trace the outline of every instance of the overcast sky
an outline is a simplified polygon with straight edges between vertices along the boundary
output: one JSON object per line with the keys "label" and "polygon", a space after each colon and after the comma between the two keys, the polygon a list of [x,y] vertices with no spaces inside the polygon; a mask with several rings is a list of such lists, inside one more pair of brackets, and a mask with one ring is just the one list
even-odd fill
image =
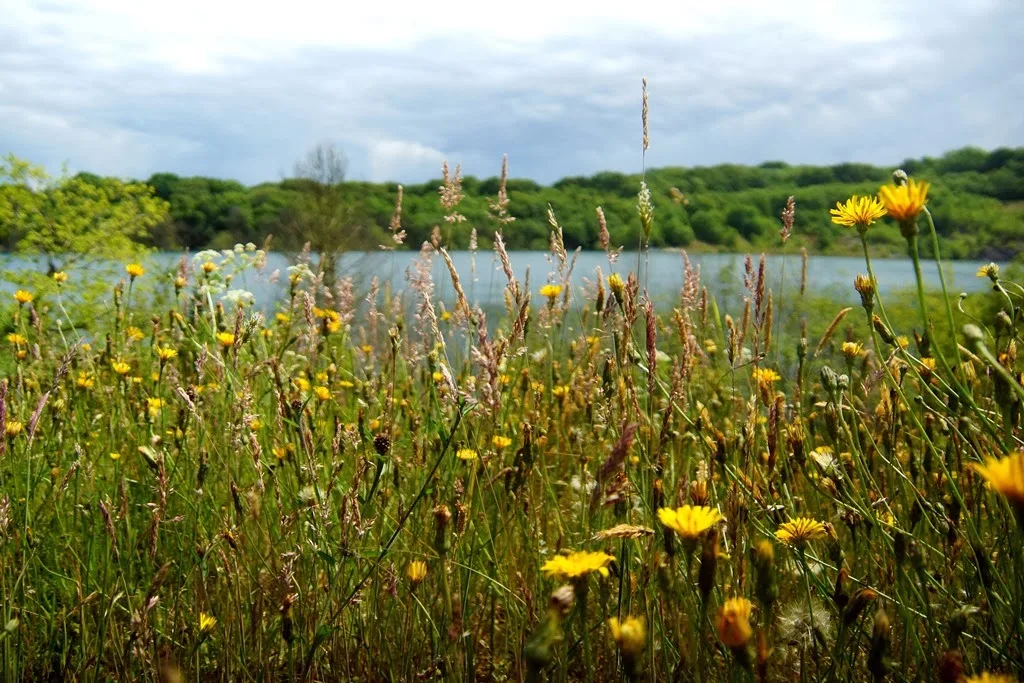
{"label": "overcast sky", "polygon": [[649,79],[651,144],[648,166],[756,163],[769,159],[822,164],[850,160],[889,164],[966,145],[1024,146],[1024,0],[874,0],[834,3],[817,0],[729,0],[567,3],[551,0],[417,2],[198,0],[155,3],[136,0],[3,0],[0,17],[0,155],[9,151],[57,170],[64,161],[73,169],[138,178],[159,171],[235,178],[247,183],[281,179],[311,145],[332,141],[350,158],[350,178],[418,182],[438,177],[443,158],[482,178],[498,173],[502,153],[509,153],[512,175],[545,181],[603,170],[640,170],[640,77]]}

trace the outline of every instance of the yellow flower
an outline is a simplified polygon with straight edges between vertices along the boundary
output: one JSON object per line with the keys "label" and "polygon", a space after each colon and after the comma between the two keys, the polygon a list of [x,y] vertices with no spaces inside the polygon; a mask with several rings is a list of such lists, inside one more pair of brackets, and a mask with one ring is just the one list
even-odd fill
{"label": "yellow flower", "polygon": [[224,332],[216,332],[216,341],[225,349],[231,348],[235,342],[235,337],[233,333],[224,331]]}
{"label": "yellow flower", "polygon": [[21,305],[27,304],[33,301],[34,297],[32,293],[25,290],[18,289],[14,294],[14,299]]}
{"label": "yellow flower", "polygon": [[676,532],[681,538],[687,541],[693,541],[705,533],[724,518],[717,510],[708,506],[697,506],[685,505],[675,509],[669,508],[663,508],[658,511],[658,517],[662,524]]}
{"label": "yellow flower", "polygon": [[126,335],[130,340],[135,341],[140,341],[144,339],[145,335],[141,329],[135,326],[129,326],[126,330]]}
{"label": "yellow flower", "polygon": [[207,261],[202,264],[201,269],[202,267],[203,272],[208,274],[213,272],[217,270],[218,266],[214,263],[210,261]]}
{"label": "yellow flower", "polygon": [[22,432],[24,426],[22,422],[15,420],[6,420],[4,427],[5,435],[13,438]]}
{"label": "yellow flower", "polygon": [[154,418],[159,415],[160,412],[165,403],[161,398],[147,398],[147,408],[149,416]]}
{"label": "yellow flower", "polygon": [[607,622],[611,632],[612,638],[625,658],[636,659],[644,650],[646,643],[646,625],[643,617],[627,617],[622,620],[613,617]]}
{"label": "yellow flower", "polygon": [[6,338],[9,343],[16,346],[19,346],[27,343],[27,338],[22,335],[18,333],[9,333]]}
{"label": "yellow flower", "polygon": [[752,636],[753,632],[749,619],[753,604],[746,598],[740,597],[727,600],[718,613],[716,621],[717,632],[722,643],[731,648],[739,648],[745,646]]}
{"label": "yellow flower", "polygon": [[108,454],[110,459],[115,461],[121,458],[121,454],[117,452],[112,452]]}
{"label": "yellow flower", "polygon": [[75,384],[80,388],[87,389],[94,387],[94,377],[85,371],[80,371]]}
{"label": "yellow flower", "polygon": [[934,372],[936,368],[936,359],[933,357],[921,357],[921,363],[924,368],[930,371]]}
{"label": "yellow flower", "polygon": [[548,298],[549,302],[553,303],[562,291],[562,286],[555,284],[546,284],[540,288],[539,293],[543,296]]}
{"label": "yellow flower", "polygon": [[625,287],[625,283],[622,278],[618,273],[612,273],[608,278],[608,282],[609,286],[617,300],[621,302]]}
{"label": "yellow flower", "polygon": [[813,519],[800,517],[792,519],[782,524],[775,534],[776,538],[783,542],[796,546],[801,546],[808,541],[815,540],[822,538],[828,533],[824,524]]}
{"label": "yellow flower", "polygon": [[965,679],[965,683],[1018,683],[1012,675],[984,672]]}
{"label": "yellow flower", "polygon": [[427,566],[425,562],[416,560],[409,563],[406,572],[407,577],[412,585],[415,586],[423,582],[427,574]]}
{"label": "yellow flower", "polygon": [[142,265],[138,263],[131,263],[126,265],[125,270],[132,280],[143,275],[145,271]]}
{"label": "yellow flower", "polygon": [[928,191],[930,186],[926,181],[918,182],[911,178],[905,184],[897,186],[892,184],[881,187],[879,191],[879,196],[890,216],[900,222],[912,221],[917,217],[926,204]]}
{"label": "yellow flower", "polygon": [[906,335],[901,335],[896,337],[896,343],[901,349],[905,349],[909,347],[909,339]]}
{"label": "yellow flower", "polygon": [[1019,514],[1024,515],[1024,452],[1015,452],[1001,459],[990,457],[986,458],[984,464],[972,463],[970,467],[982,475],[992,489],[1005,497]]}
{"label": "yellow flower", "polygon": [[186,277],[179,276],[174,278],[173,283],[174,287],[179,290],[184,288],[187,284]]}
{"label": "yellow flower", "polygon": [[352,388],[355,386],[353,382],[349,380],[340,380],[338,383],[339,387],[344,388]]}
{"label": "yellow flower", "polygon": [[509,446],[513,443],[511,438],[499,435],[495,435],[492,439],[492,443],[494,447],[500,450]]}
{"label": "yellow flower", "polygon": [[863,354],[863,345],[856,342],[843,342],[841,350],[844,355],[850,361],[852,361],[859,357]]}
{"label": "yellow flower", "polygon": [[59,285],[65,283],[68,278],[66,272],[62,271],[57,271],[52,274],[53,280]]}
{"label": "yellow flower", "polygon": [[563,398],[569,394],[569,386],[560,385],[552,388],[552,396],[556,398]]}
{"label": "yellow flower", "polygon": [[886,209],[877,197],[859,197],[855,194],[844,203],[837,202],[836,208],[829,210],[832,217],[831,222],[848,227],[856,227],[860,230],[864,230],[874,222],[886,214]]}
{"label": "yellow flower", "polygon": [[132,367],[127,363],[123,361],[117,360],[112,362],[111,366],[114,372],[119,375],[125,375],[129,373]]}
{"label": "yellow flower", "polygon": [[199,628],[201,633],[209,632],[216,626],[217,620],[214,616],[208,615],[204,612],[200,612],[199,619]]}
{"label": "yellow flower", "polygon": [[451,320],[452,315],[450,311],[444,310],[441,315],[440,318],[442,322],[447,322]]}
{"label": "yellow flower", "polygon": [[603,552],[576,551],[565,555],[556,556],[544,564],[541,569],[547,576],[557,578],[561,580],[573,580],[582,578],[595,571],[605,578],[609,574],[607,566],[615,558]]}
{"label": "yellow flower", "polygon": [[998,280],[1000,270],[998,265],[994,263],[988,263],[988,264],[981,266],[976,273],[977,277],[988,277],[994,282]]}
{"label": "yellow flower", "polygon": [[762,389],[767,390],[771,389],[775,382],[779,381],[781,377],[776,371],[770,368],[759,368],[761,367],[753,369],[752,376],[755,381]]}
{"label": "yellow flower", "polygon": [[438,371],[434,371],[432,374],[432,380],[436,383],[442,382],[444,379],[444,374]]}
{"label": "yellow flower", "polygon": [[167,347],[161,347],[157,346],[155,350],[158,357],[161,361],[166,361],[175,358],[178,354],[177,350]]}
{"label": "yellow flower", "polygon": [[330,389],[325,386],[317,386],[313,389],[318,399],[322,401],[326,401],[330,399],[332,395]]}
{"label": "yellow flower", "polygon": [[262,426],[262,422],[258,418],[254,418],[248,421],[248,428],[252,431],[258,431]]}

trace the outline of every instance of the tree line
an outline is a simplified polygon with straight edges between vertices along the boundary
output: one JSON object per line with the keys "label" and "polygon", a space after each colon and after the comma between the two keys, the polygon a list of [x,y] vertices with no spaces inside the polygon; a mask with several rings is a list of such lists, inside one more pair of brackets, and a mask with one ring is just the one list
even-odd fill
{"label": "tree line", "polygon": [[[309,241],[315,250],[370,249],[392,243],[389,228],[394,216],[398,184],[345,180],[344,159],[332,149],[317,148],[296,169],[295,177],[249,186],[230,180],[159,173],[141,181],[167,209],[156,221],[146,220],[141,238],[148,246],[171,250],[227,247],[240,242],[262,243],[272,235],[271,249],[296,250]],[[828,209],[853,194],[873,194],[891,178],[892,168],[856,163],[814,166],[771,161],[755,166],[728,164],[706,167],[670,167],[648,170],[645,177],[655,209],[650,246],[729,251],[781,249],[779,214],[792,194],[797,206],[792,238],[785,248],[806,247],[811,253],[858,254],[859,243],[852,232],[829,222]],[[1007,259],[1024,250],[1024,148],[979,149],[965,147],[940,156],[906,160],[898,167],[933,184],[929,203],[945,257]],[[549,207],[562,228],[566,247],[599,248],[598,206],[603,209],[613,246],[637,247],[641,231],[636,206],[641,176],[604,171],[587,177],[568,177],[546,186],[527,179],[507,179],[507,213],[516,219],[502,230],[509,249],[547,249],[550,230]],[[403,187],[401,227],[407,235],[403,248],[418,248],[440,226],[442,241],[451,248],[467,248],[474,228],[481,248],[486,248],[501,224],[492,210],[501,182],[499,176],[484,179],[468,176],[461,179],[462,200],[456,209],[466,220],[454,223],[444,221],[447,212],[439,200],[440,179]],[[883,222],[869,232],[876,253],[901,254],[904,244],[896,226]],[[0,211],[0,243],[11,248],[19,243],[19,234],[32,229]],[[89,174],[77,174],[75,182],[100,187],[113,181]]]}

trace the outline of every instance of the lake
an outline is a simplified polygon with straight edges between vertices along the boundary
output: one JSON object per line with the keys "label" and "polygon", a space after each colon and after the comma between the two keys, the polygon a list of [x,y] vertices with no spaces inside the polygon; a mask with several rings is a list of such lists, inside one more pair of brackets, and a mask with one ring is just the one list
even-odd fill
{"label": "lake", "polygon": [[[469,300],[486,308],[501,304],[506,279],[492,251],[469,252],[462,251],[451,254]],[[815,296],[829,296],[839,303],[854,304],[860,302],[852,283],[856,274],[866,272],[864,261],[858,257],[812,256],[808,259],[808,291]],[[346,253],[340,261],[340,273],[353,276],[364,294],[373,277],[399,284],[396,289],[406,287],[406,273],[419,255],[413,251]],[[744,254],[695,254],[690,257],[692,266],[701,268],[701,280],[725,307],[734,305],[743,294]],[[251,290],[260,308],[269,309],[287,293],[287,268],[295,262],[292,256],[280,253],[269,253],[264,272],[247,271],[230,285]],[[652,250],[650,254],[647,285],[651,298],[660,306],[671,306],[677,299],[684,278],[683,257],[681,252]],[[787,297],[795,293],[800,284],[801,258],[799,254],[767,256],[768,286],[778,296],[781,285]],[[549,252],[519,251],[509,253],[516,276],[522,281],[528,276],[534,294],[555,269]],[[874,259],[872,263],[882,294],[911,289],[915,285],[910,259]],[[987,291],[991,286],[988,279],[975,277],[983,261],[949,261],[944,264],[950,293]],[[573,274],[572,285],[581,287],[594,281],[597,266],[607,276],[611,270],[605,252],[579,253]],[[182,253],[163,252],[149,256],[146,276],[166,276],[177,268]],[[454,297],[450,276],[440,255],[434,255],[432,271],[437,294],[450,304]],[[7,273],[41,268],[37,261],[2,253],[0,263]],[[622,253],[613,269],[623,275],[637,268],[637,253]],[[928,286],[936,289],[940,286],[935,262],[925,261],[922,265]],[[94,276],[88,270],[70,270],[71,278]],[[0,282],[0,291],[14,291],[10,282]]]}

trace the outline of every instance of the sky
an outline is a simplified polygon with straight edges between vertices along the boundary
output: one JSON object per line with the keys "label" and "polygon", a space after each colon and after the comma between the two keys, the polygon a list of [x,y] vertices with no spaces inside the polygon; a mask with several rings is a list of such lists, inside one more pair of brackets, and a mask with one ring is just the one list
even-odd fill
{"label": "sky", "polygon": [[553,0],[411,2],[179,0],[171,4],[129,0],[4,0],[0,16],[0,154],[11,152],[57,172],[62,167],[136,179],[160,172],[233,178],[248,184],[282,179],[317,143],[333,144],[348,157],[350,179],[414,183],[438,178],[443,160],[481,178],[496,175],[507,152],[511,175],[544,182],[606,170],[636,172],[641,169],[641,77],[649,81],[650,167],[762,162],[821,163],[860,161],[887,165],[968,145],[990,148],[1024,145],[1024,3],[1020,0],[776,0],[561,2]]}

